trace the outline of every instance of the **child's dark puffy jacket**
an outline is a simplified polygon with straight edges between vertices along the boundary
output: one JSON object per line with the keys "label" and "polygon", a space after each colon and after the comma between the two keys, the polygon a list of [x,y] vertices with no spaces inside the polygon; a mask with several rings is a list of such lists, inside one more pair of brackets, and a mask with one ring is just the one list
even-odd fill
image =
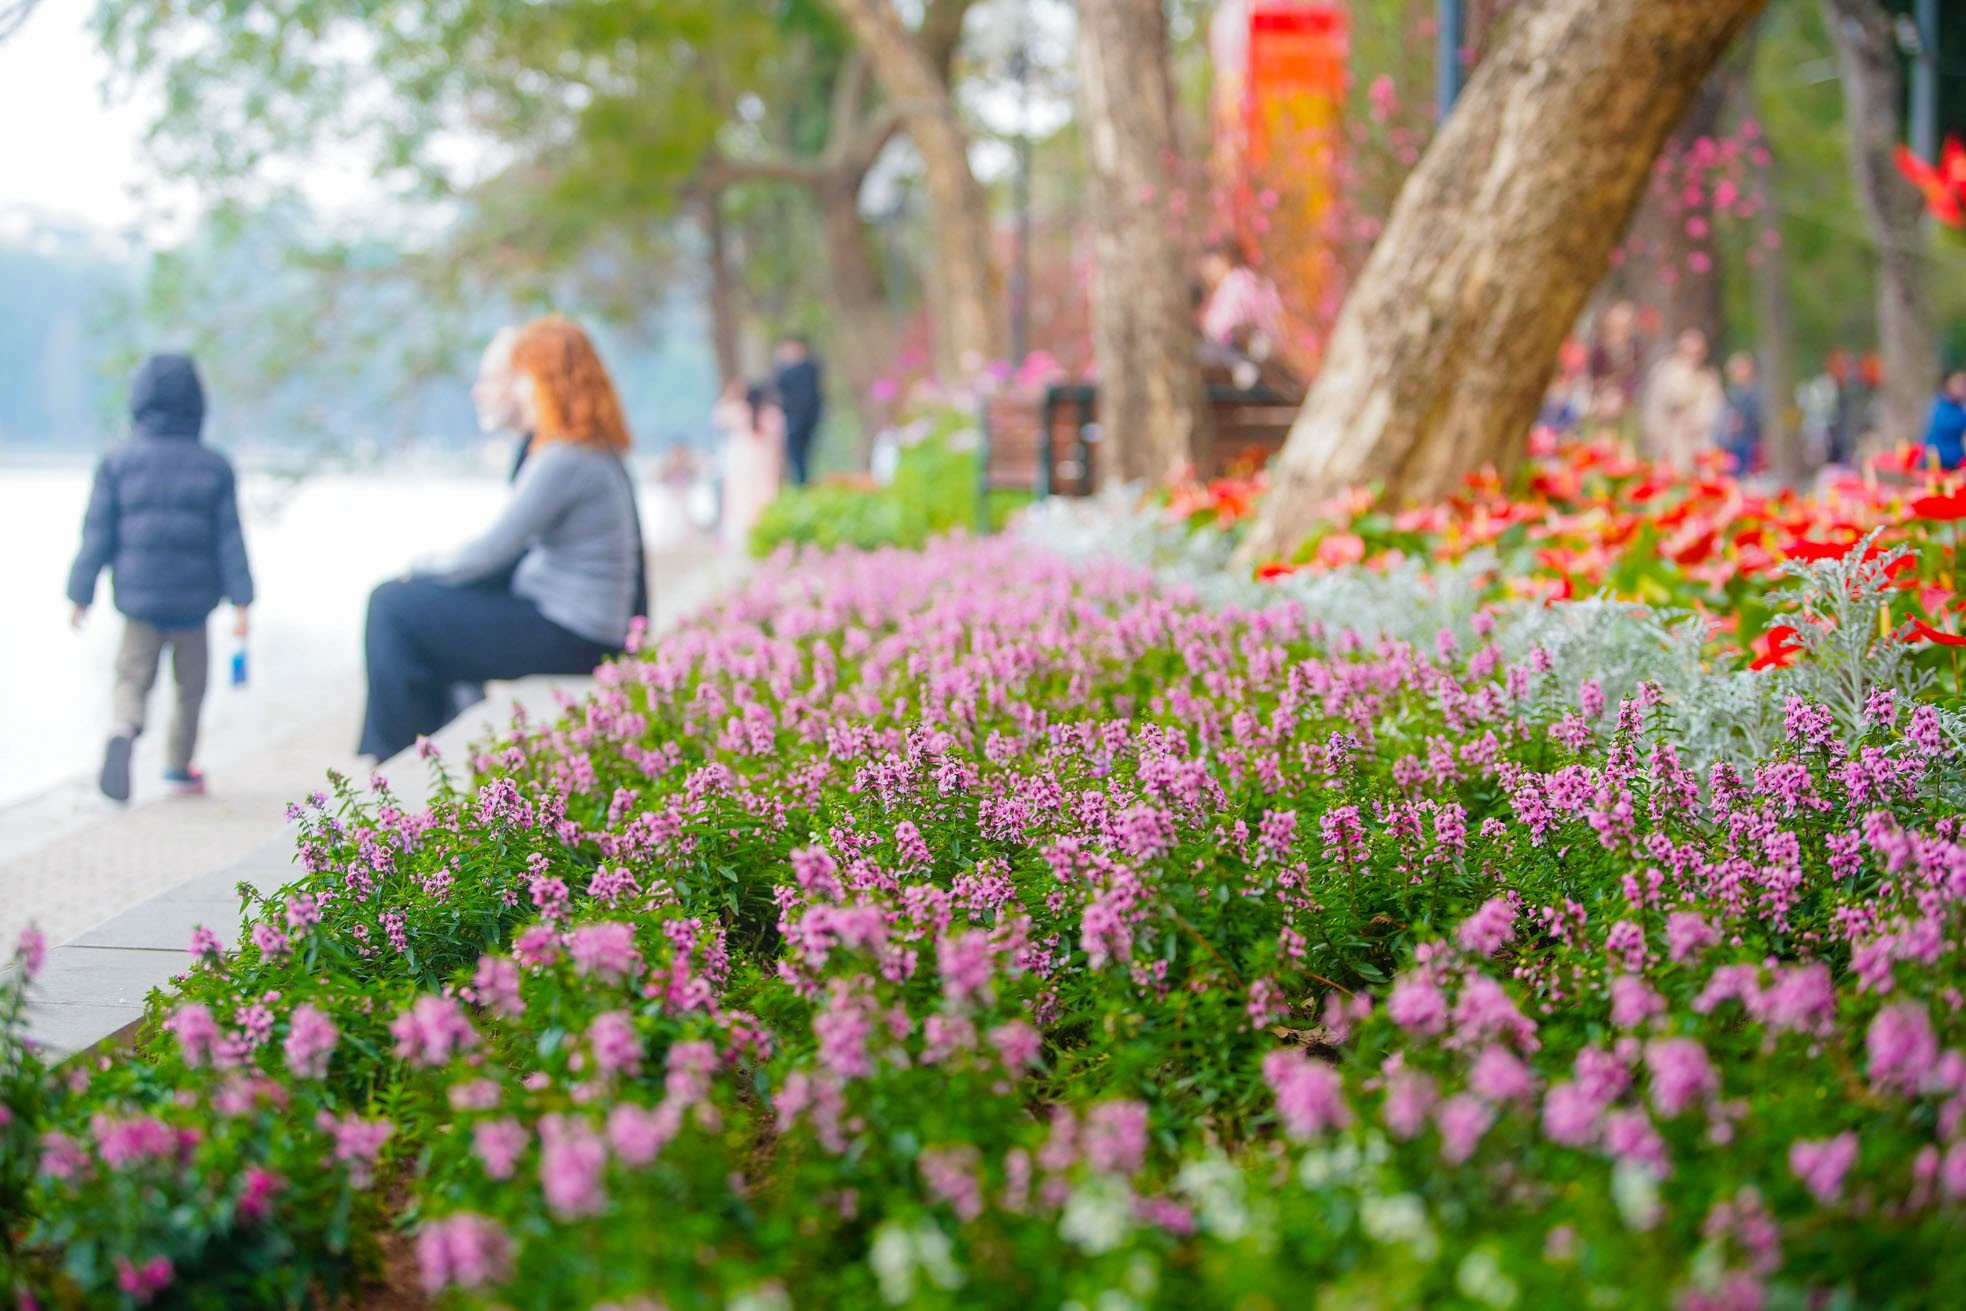
{"label": "child's dark puffy jacket", "polygon": [[147,358],[133,381],[131,395],[132,437],[107,453],[97,467],[79,551],[70,574],[67,597],[78,606],[92,604],[99,571],[110,567],[116,608],[125,615],[168,629],[201,624],[222,599],[244,607],[253,601],[253,587],[237,507],[234,473],[228,459],[200,443],[205,398],[192,360],[179,354]]}

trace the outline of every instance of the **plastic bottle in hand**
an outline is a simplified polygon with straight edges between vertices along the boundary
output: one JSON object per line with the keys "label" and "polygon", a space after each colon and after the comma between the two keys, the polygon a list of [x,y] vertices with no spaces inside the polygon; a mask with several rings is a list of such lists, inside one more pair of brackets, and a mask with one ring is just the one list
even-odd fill
{"label": "plastic bottle in hand", "polygon": [[242,641],[234,646],[230,662],[230,684],[235,687],[245,686],[248,681],[248,658],[246,645]]}

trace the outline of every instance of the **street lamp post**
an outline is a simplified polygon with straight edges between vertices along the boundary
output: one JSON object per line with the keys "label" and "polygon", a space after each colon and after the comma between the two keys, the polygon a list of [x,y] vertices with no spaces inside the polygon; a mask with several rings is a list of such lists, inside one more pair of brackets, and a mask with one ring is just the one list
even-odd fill
{"label": "street lamp post", "polygon": [[1928,163],[1936,164],[1939,152],[1937,137],[1937,76],[1938,0],[1916,0],[1913,16],[1916,46],[1911,52],[1911,66],[1909,144],[1913,152]]}

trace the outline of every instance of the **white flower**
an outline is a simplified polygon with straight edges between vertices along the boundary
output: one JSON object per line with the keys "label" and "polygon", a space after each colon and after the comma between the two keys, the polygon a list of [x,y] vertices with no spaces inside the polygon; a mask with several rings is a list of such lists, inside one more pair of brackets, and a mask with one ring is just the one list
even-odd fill
{"label": "white flower", "polygon": [[771,1281],[753,1286],[734,1295],[726,1303],[726,1311],[791,1311],[792,1303],[782,1284],[775,1281]]}
{"label": "white flower", "polygon": [[1114,1249],[1124,1242],[1132,1226],[1130,1199],[1123,1185],[1108,1179],[1099,1179],[1075,1191],[1065,1205],[1059,1228],[1061,1236],[1088,1254],[1097,1255]]}
{"label": "white flower", "polygon": [[1471,1299],[1492,1307],[1505,1308],[1514,1305],[1519,1295],[1519,1286],[1504,1273],[1500,1260],[1492,1249],[1484,1247],[1469,1252],[1456,1270],[1456,1283],[1459,1290]]}
{"label": "white flower", "polygon": [[1234,1242],[1244,1237],[1250,1229],[1251,1217],[1245,1201],[1243,1174],[1231,1163],[1221,1156],[1211,1156],[1184,1164],[1176,1178],[1176,1188],[1196,1205],[1197,1219],[1202,1229],[1226,1241]]}
{"label": "white flower", "polygon": [[1627,1226],[1635,1231],[1647,1230],[1657,1223],[1661,1213],[1658,1183],[1651,1170],[1635,1163],[1621,1161],[1614,1167],[1611,1183],[1612,1197]]}
{"label": "white flower", "polygon": [[1388,1197],[1368,1196],[1361,1200],[1359,1223],[1368,1237],[1382,1244],[1408,1246],[1422,1261],[1431,1261],[1439,1252],[1438,1238],[1429,1222],[1424,1202],[1411,1192]]}
{"label": "white flower", "polygon": [[877,1276],[883,1299],[891,1305],[903,1305],[913,1298],[918,1273],[924,1274],[933,1285],[946,1291],[962,1285],[963,1276],[953,1263],[951,1241],[937,1226],[925,1221],[911,1228],[890,1220],[877,1229],[869,1254],[869,1263]]}

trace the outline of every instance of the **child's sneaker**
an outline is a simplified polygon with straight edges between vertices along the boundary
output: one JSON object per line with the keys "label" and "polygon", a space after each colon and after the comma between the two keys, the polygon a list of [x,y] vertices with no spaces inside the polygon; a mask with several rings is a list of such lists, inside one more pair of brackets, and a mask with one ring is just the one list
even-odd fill
{"label": "child's sneaker", "polygon": [[170,787],[173,793],[179,795],[200,795],[206,792],[206,781],[202,772],[195,765],[182,770],[167,770],[164,774],[164,780]]}
{"label": "child's sneaker", "polygon": [[126,802],[130,796],[130,766],[134,740],[132,735],[118,731],[106,744],[99,780],[99,788],[106,797],[118,802]]}

